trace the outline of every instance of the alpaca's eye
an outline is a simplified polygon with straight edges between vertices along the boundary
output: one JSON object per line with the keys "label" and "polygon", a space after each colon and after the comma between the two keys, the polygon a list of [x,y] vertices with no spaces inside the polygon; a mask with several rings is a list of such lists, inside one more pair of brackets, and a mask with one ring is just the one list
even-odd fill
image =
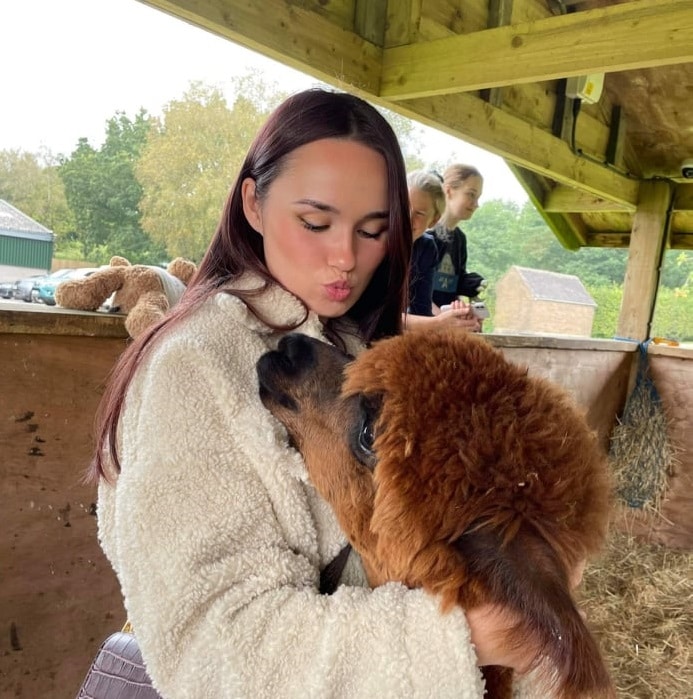
{"label": "alpaca's eye", "polygon": [[374,435],[373,424],[371,420],[367,418],[365,418],[361,425],[358,440],[359,448],[368,455],[372,455],[373,451]]}
{"label": "alpaca's eye", "polygon": [[361,395],[353,400],[352,407],[354,411],[353,418],[349,423],[348,443],[351,451],[356,460],[369,470],[374,472],[377,462],[377,456],[374,450],[374,445],[381,405],[381,396],[365,396]]}

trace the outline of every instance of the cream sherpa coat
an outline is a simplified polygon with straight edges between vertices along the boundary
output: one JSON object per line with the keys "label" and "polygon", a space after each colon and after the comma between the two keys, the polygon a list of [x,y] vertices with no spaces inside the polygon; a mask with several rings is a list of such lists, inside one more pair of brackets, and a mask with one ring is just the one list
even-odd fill
{"label": "cream sherpa coat", "polygon": [[[285,429],[261,406],[254,367],[260,355],[277,344],[280,335],[259,322],[238,299],[220,293],[156,345],[131,385],[120,427],[122,472],[114,485],[100,485],[98,515],[100,541],[121,582],[127,610],[155,687],[168,699],[393,698],[482,698],[483,686],[463,613],[440,614],[434,598],[394,583],[368,590],[357,558],[352,555],[338,590],[331,597],[318,594],[319,571],[346,543],[332,514],[311,486],[300,456],[287,445]],[[296,298],[275,287],[256,303],[259,309],[277,322],[297,321],[304,313]],[[313,313],[299,331],[321,338],[322,325]]]}

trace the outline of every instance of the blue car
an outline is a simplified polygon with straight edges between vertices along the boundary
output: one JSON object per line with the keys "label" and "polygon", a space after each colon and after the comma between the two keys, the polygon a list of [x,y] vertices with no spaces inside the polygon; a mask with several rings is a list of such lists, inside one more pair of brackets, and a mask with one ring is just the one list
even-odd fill
{"label": "blue car", "polygon": [[55,289],[61,282],[73,279],[83,278],[95,272],[97,268],[74,268],[58,270],[40,280],[37,285],[37,300],[47,305],[53,306],[56,304],[55,299]]}

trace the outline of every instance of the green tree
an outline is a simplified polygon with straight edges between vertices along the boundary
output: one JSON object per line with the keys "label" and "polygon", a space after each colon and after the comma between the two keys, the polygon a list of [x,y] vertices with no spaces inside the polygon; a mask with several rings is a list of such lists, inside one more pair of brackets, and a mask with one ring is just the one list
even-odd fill
{"label": "green tree", "polygon": [[422,154],[423,148],[423,136],[424,132],[421,124],[393,111],[378,107],[377,108],[389,123],[396,135],[404,158],[406,168],[408,172],[426,167]]}
{"label": "green tree", "polygon": [[677,288],[686,288],[693,285],[693,251],[670,250],[670,249],[666,251],[662,267],[662,273],[660,282],[663,286],[674,289]]}
{"label": "green tree", "polygon": [[493,282],[505,274],[511,265],[540,269],[578,276],[585,285],[622,284],[627,260],[627,250],[604,248],[582,248],[576,251],[567,250],[560,243],[532,204],[526,201],[520,209],[513,201],[492,200],[484,203],[464,228],[468,236],[469,258],[469,269],[477,271]]}
{"label": "green tree", "polygon": [[597,305],[592,328],[592,336],[602,338],[612,338],[615,336],[619,318],[623,292],[622,286],[615,283],[611,283],[597,286],[588,286],[588,290]]}
{"label": "green tree", "polygon": [[74,228],[74,218],[66,200],[64,187],[58,173],[57,163],[53,155],[47,150],[37,154],[16,150],[0,150],[0,197],[39,223],[52,230],[56,237],[56,247],[59,251],[67,242]]}
{"label": "green tree", "polygon": [[464,230],[467,236],[469,261],[467,270],[477,272],[486,278],[493,285],[514,264],[524,265],[524,260],[520,250],[525,237],[518,234],[518,218],[520,213],[518,205],[511,201],[491,200],[479,208],[472,219],[464,224]]}
{"label": "green tree", "polygon": [[125,255],[131,262],[154,264],[164,262],[168,256],[165,246],[153,242],[141,227],[139,205],[142,194],[141,187],[136,178],[134,170],[152,124],[144,109],[132,121],[120,111],[107,122],[105,142],[99,150],[94,148],[82,137],[69,159],[64,159],[59,169],[68,201],[75,215],[77,239],[80,243],[86,259],[104,263],[113,255]]}
{"label": "green tree", "polygon": [[142,226],[151,236],[173,254],[200,261],[217,226],[226,197],[254,135],[271,109],[286,96],[272,84],[243,76],[234,80],[233,89],[235,97],[230,108],[220,89],[197,82],[192,84],[181,100],[172,100],[164,109],[162,119],[154,125],[135,171],[143,192],[141,206],[143,214]]}

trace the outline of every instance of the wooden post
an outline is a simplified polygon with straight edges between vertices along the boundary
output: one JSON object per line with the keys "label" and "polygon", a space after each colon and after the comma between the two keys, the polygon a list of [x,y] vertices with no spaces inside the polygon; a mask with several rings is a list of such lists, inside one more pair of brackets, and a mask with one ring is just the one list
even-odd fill
{"label": "wooden post", "polygon": [[354,30],[358,35],[377,46],[382,47],[384,42],[387,10],[387,0],[356,0],[354,16]]}
{"label": "wooden post", "polygon": [[617,335],[639,341],[645,341],[650,335],[650,329],[654,310],[663,254],[668,234],[670,218],[669,212],[672,196],[672,189],[670,183],[663,181],[644,181],[640,187],[638,206],[633,221]]}

